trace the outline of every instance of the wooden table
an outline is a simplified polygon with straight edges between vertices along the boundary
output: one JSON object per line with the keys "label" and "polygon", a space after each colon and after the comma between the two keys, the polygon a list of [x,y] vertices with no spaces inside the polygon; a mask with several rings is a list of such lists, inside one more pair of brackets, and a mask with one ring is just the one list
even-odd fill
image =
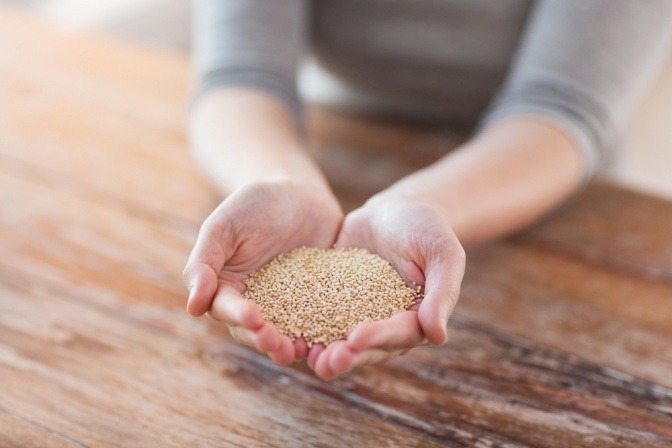
{"label": "wooden table", "polygon": [[[0,26],[0,447],[64,446],[147,447],[174,446],[299,446],[658,447],[672,447],[672,204],[608,184],[596,184],[568,208],[522,236],[470,251],[462,298],[450,324],[450,341],[445,347],[420,349],[385,366],[367,367],[329,384],[316,379],[304,365],[281,369],[259,355],[232,342],[220,324],[186,316],[181,271],[199,225],[218,200],[190,161],[184,131],[187,103],[188,66],[186,56],[53,30],[6,9],[1,9]],[[311,141],[348,209],[372,191],[439,156],[456,138],[451,133],[315,110],[311,122]]]}

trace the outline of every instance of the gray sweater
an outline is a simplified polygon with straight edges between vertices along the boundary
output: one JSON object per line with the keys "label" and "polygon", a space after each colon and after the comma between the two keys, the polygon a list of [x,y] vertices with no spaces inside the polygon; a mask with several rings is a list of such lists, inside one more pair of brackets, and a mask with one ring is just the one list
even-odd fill
{"label": "gray sweater", "polygon": [[[413,117],[451,125],[481,125],[507,116],[524,115],[549,120],[567,132],[583,152],[587,176],[610,159],[617,146],[627,119],[638,98],[665,59],[672,30],[672,0],[223,0],[198,0],[195,18],[195,67],[199,95],[222,86],[242,86],[266,90],[284,101],[300,120],[303,100],[307,98],[365,111]],[[314,79],[297,88],[300,72]],[[310,90],[318,78],[320,88]]]}

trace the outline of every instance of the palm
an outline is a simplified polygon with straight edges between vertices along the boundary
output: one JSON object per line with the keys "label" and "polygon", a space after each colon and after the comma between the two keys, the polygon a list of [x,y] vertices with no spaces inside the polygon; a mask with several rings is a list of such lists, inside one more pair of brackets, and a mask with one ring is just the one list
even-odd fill
{"label": "palm", "polygon": [[326,349],[318,348],[310,354],[310,361],[317,374],[325,378],[329,378],[349,370],[356,365],[384,362],[426,342],[441,343],[445,340],[445,324],[442,319],[448,316],[454,304],[464,268],[462,248],[452,232],[440,216],[431,207],[409,201],[362,207],[346,217],[337,242],[337,246],[366,248],[388,260],[408,284],[416,283],[425,287],[426,304],[421,300],[410,309],[385,320],[366,324],[353,331],[346,341],[339,341],[329,345]]}
{"label": "palm", "polygon": [[235,216],[231,221],[231,226],[227,233],[236,236],[229,241],[231,255],[219,275],[222,282],[242,285],[243,280],[250,274],[263,266],[278,255],[300,246],[329,247],[334,243],[336,233],[340,223],[340,213],[337,209],[325,207],[318,198],[304,192],[302,197],[298,198],[284,189],[264,186],[234,197],[223,214]]}
{"label": "palm", "polygon": [[338,239],[338,245],[346,247],[361,247],[379,255],[389,261],[407,283],[425,284],[423,270],[426,263],[426,256],[432,252],[431,244],[442,237],[442,230],[437,217],[429,213],[416,205],[394,206],[374,213],[362,208],[349,215],[343,226]]}
{"label": "palm", "polygon": [[185,278],[196,284],[197,293],[194,300],[190,300],[189,311],[197,316],[208,310],[211,316],[228,324],[234,337],[244,343],[254,346],[261,351],[269,353],[274,361],[284,363],[304,357],[307,352],[307,346],[303,340],[291,342],[287,336],[281,336],[273,326],[262,319],[260,309],[242,298],[245,287],[243,281],[252,273],[280,254],[300,246],[329,247],[333,245],[341,220],[341,212],[337,204],[327,201],[323,197],[297,185],[282,183],[255,184],[231,195],[213,212],[204,225],[185,272]]}

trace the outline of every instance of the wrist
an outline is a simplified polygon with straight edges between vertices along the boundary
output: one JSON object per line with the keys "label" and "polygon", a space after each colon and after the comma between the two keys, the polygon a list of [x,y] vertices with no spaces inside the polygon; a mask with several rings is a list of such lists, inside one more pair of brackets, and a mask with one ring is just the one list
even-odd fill
{"label": "wrist", "polygon": [[411,188],[398,188],[394,185],[388,189],[381,191],[367,200],[363,207],[365,209],[384,209],[389,207],[402,206],[412,204],[417,207],[440,218],[448,227],[452,227],[446,207],[442,204],[436,201],[430,196],[424,194],[419,190],[415,190]]}
{"label": "wrist", "polygon": [[223,195],[228,195],[233,191],[247,185],[262,182],[291,182],[299,184],[327,195],[333,195],[324,176],[305,150],[298,145],[277,145],[271,148],[262,145],[252,144],[240,145],[229,144],[225,145],[193,145],[193,154],[202,171]]}
{"label": "wrist", "polygon": [[456,149],[439,161],[401,180],[379,195],[372,202],[383,200],[410,200],[423,202],[437,210],[445,219],[463,244],[470,245],[485,242],[519,231],[567,199],[579,183],[581,168],[580,158],[570,139],[555,128],[537,120],[514,118],[492,125],[461,147]]}
{"label": "wrist", "polygon": [[276,188],[280,190],[285,191],[290,195],[295,195],[298,197],[312,197],[315,204],[319,204],[321,209],[330,209],[334,211],[338,210],[338,214],[343,215],[342,209],[339,201],[329,186],[318,182],[289,174],[281,173],[262,179],[255,179],[240,184],[231,192],[261,185],[265,185],[271,188]]}
{"label": "wrist", "polygon": [[199,166],[219,191],[226,195],[245,185],[272,180],[295,180],[322,190],[328,188],[324,179],[316,165],[311,159],[295,130],[289,111],[274,97],[263,92],[239,88],[227,88],[211,92],[198,103],[192,112],[189,131],[192,152]]}

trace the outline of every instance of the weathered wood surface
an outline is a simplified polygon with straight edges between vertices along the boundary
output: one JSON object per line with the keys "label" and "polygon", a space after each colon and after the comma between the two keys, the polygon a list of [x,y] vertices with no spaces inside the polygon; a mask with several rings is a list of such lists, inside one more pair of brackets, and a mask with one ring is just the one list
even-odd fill
{"label": "weathered wood surface", "polygon": [[[186,317],[180,272],[200,222],[217,200],[191,163],[183,130],[187,99],[187,60],[182,56],[135,48],[101,39],[67,36],[0,8],[0,446],[415,446],[672,447],[672,204],[605,184],[592,187],[572,205],[526,234],[501,243],[470,251],[467,277],[446,347],[420,349],[385,366],[366,367],[330,384],[315,379],[304,365],[281,369],[260,356],[231,342],[221,325]],[[320,109],[313,116],[311,141],[348,209],[356,206],[372,191],[437,158],[460,138],[446,132],[343,116]]]}
{"label": "weathered wood surface", "polygon": [[47,446],[57,448],[64,448],[76,446],[82,446],[64,436],[42,428],[36,422],[27,420],[21,416],[11,413],[7,413],[5,409],[0,409],[0,427],[2,430],[0,433],[0,445],[4,448],[35,448]]}
{"label": "weathered wood surface", "polygon": [[[529,239],[552,250],[589,261],[632,276],[672,283],[672,249],[669,244],[669,236],[672,231],[672,209],[666,201],[649,197],[646,201],[642,201],[642,195],[624,188],[612,186],[606,187],[594,187],[585,192],[572,206],[553,219],[547,221],[527,235]],[[604,226],[603,222],[608,222],[609,226]],[[672,166],[670,172],[672,177]]]}

